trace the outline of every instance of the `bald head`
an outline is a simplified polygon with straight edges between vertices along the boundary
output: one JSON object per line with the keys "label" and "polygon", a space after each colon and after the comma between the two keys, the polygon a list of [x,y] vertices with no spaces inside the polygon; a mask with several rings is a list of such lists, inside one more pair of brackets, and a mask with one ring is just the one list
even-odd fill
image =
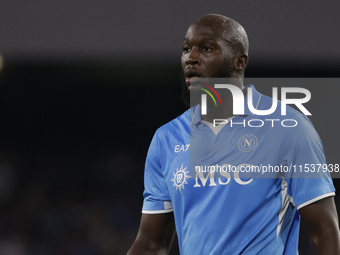
{"label": "bald head", "polygon": [[228,17],[222,15],[214,14],[209,14],[202,17],[192,24],[191,27],[195,26],[204,27],[213,31],[214,31],[220,35],[221,39],[227,42],[227,43],[233,51],[234,54],[248,54],[249,44],[248,38],[245,30],[239,23],[232,19]]}

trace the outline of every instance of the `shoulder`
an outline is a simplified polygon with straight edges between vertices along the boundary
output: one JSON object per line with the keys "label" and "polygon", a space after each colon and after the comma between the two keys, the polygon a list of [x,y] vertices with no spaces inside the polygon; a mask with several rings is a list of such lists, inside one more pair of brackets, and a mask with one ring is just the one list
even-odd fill
{"label": "shoulder", "polygon": [[150,144],[148,154],[150,158],[152,154],[153,155],[167,155],[175,150],[176,147],[181,145],[188,144],[190,140],[190,110],[188,110],[176,118],[158,128],[155,133]]}
{"label": "shoulder", "polygon": [[300,139],[304,137],[307,137],[319,139],[319,137],[315,128],[311,121],[308,117],[296,110],[289,106],[287,106],[287,115],[282,117],[284,117],[287,121],[295,122],[296,126],[292,128],[287,128],[285,129],[285,133],[293,138]]}
{"label": "shoulder", "polygon": [[[310,119],[299,111],[288,105],[284,105],[281,101],[278,100],[276,110],[272,114],[263,116],[256,116],[268,120],[276,121],[275,129],[277,136],[280,132],[281,140],[282,142],[291,148],[295,145],[298,145],[302,147],[306,146],[310,146],[313,144],[318,144],[322,146],[321,140]],[[273,104],[273,100],[271,97],[261,94],[260,94],[258,106],[258,110],[266,110],[271,108]],[[285,109],[281,108],[285,107]]]}
{"label": "shoulder", "polygon": [[[271,114],[263,117],[268,118],[277,119],[288,123],[290,121],[289,126],[295,126],[294,123],[296,124],[296,128],[293,129],[294,131],[306,129],[304,128],[315,130],[313,125],[309,118],[305,115],[303,114],[299,111],[288,105],[284,105],[280,100],[277,100],[277,105],[276,110]],[[273,98],[263,94],[260,94],[260,98],[258,108],[260,110],[266,110],[271,108],[273,104]],[[285,114],[282,114],[282,108],[285,107]]]}
{"label": "shoulder", "polygon": [[190,109],[189,109],[174,119],[158,128],[156,131],[156,135],[160,138],[161,138],[173,135],[183,134],[189,132],[190,116]]}

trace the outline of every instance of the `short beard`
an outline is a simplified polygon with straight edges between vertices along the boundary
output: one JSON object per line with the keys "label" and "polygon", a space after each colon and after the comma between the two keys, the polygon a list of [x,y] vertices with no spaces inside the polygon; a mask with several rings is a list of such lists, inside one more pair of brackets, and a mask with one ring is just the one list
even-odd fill
{"label": "short beard", "polygon": [[[231,78],[232,72],[232,65],[231,61],[226,61],[225,59],[223,67],[219,70],[213,75],[212,74],[211,78]],[[182,100],[184,103],[188,108],[191,106],[190,103],[190,91],[185,81],[186,79],[186,78],[184,73],[182,69],[181,75],[182,91],[181,96]]]}
{"label": "short beard", "polygon": [[181,98],[186,107],[190,108],[190,91],[186,83],[186,78],[184,73],[182,69],[181,76],[181,77],[180,81],[181,79],[182,89]]}

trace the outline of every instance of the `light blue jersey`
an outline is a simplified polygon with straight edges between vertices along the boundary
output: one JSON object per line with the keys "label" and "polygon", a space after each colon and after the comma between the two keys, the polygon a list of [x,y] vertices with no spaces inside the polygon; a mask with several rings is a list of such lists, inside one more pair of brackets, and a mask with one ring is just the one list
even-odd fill
{"label": "light blue jersey", "polygon": [[[224,254],[289,254],[298,254],[299,216],[298,209],[323,198],[335,195],[333,183],[327,172],[321,171],[326,162],[321,141],[310,121],[303,115],[288,106],[285,118],[290,120],[282,123],[280,108],[270,116],[255,116],[245,106],[245,115],[235,117],[216,134],[210,127],[201,121],[200,107],[196,106],[190,109],[177,118],[158,129],[153,138],[147,156],[145,170],[145,184],[143,213],[150,214],[173,212],[179,241],[180,253],[185,255],[198,254],[206,255],[211,254],[219,255]],[[258,110],[268,110],[272,104],[271,98],[260,94],[253,88],[253,101]],[[304,178],[299,172],[305,169],[306,164],[320,166],[319,171],[313,174],[313,178]],[[250,169],[259,170],[255,175],[249,174]],[[217,172],[217,166],[230,170]],[[216,166],[215,172],[208,169],[212,166]],[[265,175],[266,171],[272,171],[272,175]],[[267,121],[273,118],[277,121]]]}

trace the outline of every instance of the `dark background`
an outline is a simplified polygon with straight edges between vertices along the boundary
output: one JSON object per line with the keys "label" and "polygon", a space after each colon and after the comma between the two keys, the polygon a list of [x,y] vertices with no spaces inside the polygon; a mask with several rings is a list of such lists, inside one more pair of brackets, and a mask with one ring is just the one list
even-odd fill
{"label": "dark background", "polygon": [[[125,254],[137,234],[142,202],[144,160],[149,143],[156,128],[174,118],[185,110],[180,98],[181,89],[180,74],[181,42],[188,26],[203,14],[214,12],[229,16],[240,22],[248,32],[250,43],[250,61],[246,73],[247,77],[339,77],[339,20],[337,13],[339,2],[325,1],[321,4],[317,1],[290,1],[269,4],[263,1],[239,1],[231,4],[226,1],[176,1],[168,2],[156,1],[140,2],[124,1],[37,1],[1,1],[0,6],[0,105],[0,255],[73,254],[77,255],[108,254]],[[337,99],[340,87],[323,87],[321,83],[319,88],[313,87],[311,104],[308,108],[313,114],[312,120],[323,141],[329,163],[339,163],[339,121],[337,115],[339,104]],[[302,224],[301,254],[310,254],[305,228]],[[178,254],[175,244],[172,254]],[[338,179],[333,181],[340,188]]]}

